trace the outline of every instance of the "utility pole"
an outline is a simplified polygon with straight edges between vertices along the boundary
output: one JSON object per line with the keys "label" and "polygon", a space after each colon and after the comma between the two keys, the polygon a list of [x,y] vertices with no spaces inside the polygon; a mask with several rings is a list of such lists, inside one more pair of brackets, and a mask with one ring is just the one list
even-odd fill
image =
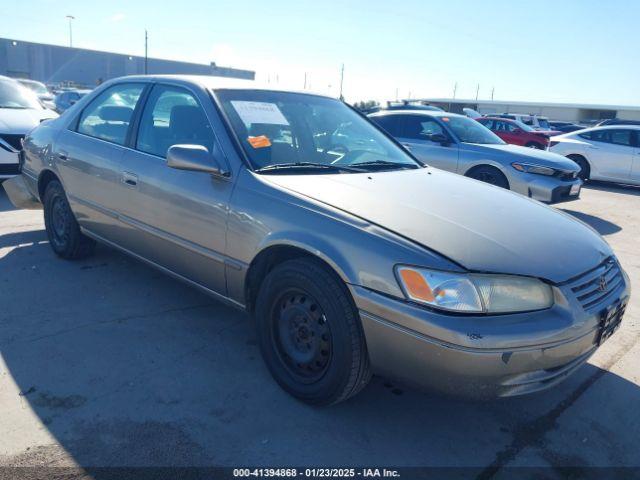
{"label": "utility pole", "polygon": [[307,72],[304,72],[304,83],[303,90],[306,90],[307,88]]}
{"label": "utility pole", "polygon": [[454,85],[453,94],[453,99],[457,98],[456,97],[457,87],[458,86],[457,81]]}
{"label": "utility pole", "polygon": [[145,42],[144,69],[144,74],[147,75],[148,73],[148,33],[146,28],[145,30]]}
{"label": "utility pole", "polygon": [[340,93],[339,98],[342,102],[344,100],[343,93],[343,88],[344,70],[344,65],[343,63],[341,67],[340,86]]}
{"label": "utility pole", "polygon": [[479,84],[477,84],[476,95],[475,99],[476,101],[477,102],[479,94]]}
{"label": "utility pole", "polygon": [[67,20],[68,18],[69,30],[69,46],[70,48],[73,46],[72,41],[72,22],[75,18],[74,16],[70,15],[66,15]]}
{"label": "utility pole", "polygon": [[491,98],[492,102],[494,99],[494,97],[495,87],[492,87]]}

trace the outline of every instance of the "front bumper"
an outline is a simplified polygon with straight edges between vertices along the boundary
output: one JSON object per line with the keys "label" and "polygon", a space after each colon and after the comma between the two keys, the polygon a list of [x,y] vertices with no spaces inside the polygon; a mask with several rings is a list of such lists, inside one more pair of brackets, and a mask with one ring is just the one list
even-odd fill
{"label": "front bumper", "polygon": [[[513,396],[531,393],[549,388],[565,379],[587,361],[596,350],[600,319],[599,310],[586,312],[574,299],[567,299],[559,287],[556,292],[556,305],[550,309],[538,312],[480,317],[446,315],[356,286],[351,286],[351,291],[359,309],[371,362],[375,373],[421,388],[441,391],[450,394],[475,398],[489,398]],[[628,296],[630,291],[628,277],[624,274],[625,282],[608,296],[602,308]]]}
{"label": "front bumper", "polygon": [[19,152],[8,151],[0,145],[0,179],[5,179],[13,177],[20,173]]}
{"label": "front bumper", "polygon": [[[511,190],[539,201],[550,204],[558,203],[575,200],[579,198],[582,182],[579,178],[569,181],[547,176],[516,172],[509,179]],[[572,194],[571,191],[576,185],[579,190]]]}

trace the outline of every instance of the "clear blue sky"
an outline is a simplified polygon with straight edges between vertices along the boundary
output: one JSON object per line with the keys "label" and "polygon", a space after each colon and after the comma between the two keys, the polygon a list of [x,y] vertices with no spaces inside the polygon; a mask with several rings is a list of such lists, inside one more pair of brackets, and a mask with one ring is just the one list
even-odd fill
{"label": "clear blue sky", "polygon": [[495,99],[640,105],[640,69],[638,24],[640,20],[640,2],[635,0],[537,0],[528,2],[513,0],[401,0],[393,1],[365,0],[248,0],[120,1],[3,0],[4,18],[1,37],[68,45],[67,13],[74,15],[74,46],[142,55],[144,50],[144,28],[149,29],[150,56],[256,69],[258,78],[288,88],[303,89],[305,71],[312,89],[337,94],[340,64],[345,63],[344,94],[349,101],[373,98],[380,100],[394,98],[397,87],[400,97],[450,97],[457,81],[457,98],[475,98],[476,85],[480,83],[480,98],[489,98],[495,86]]}

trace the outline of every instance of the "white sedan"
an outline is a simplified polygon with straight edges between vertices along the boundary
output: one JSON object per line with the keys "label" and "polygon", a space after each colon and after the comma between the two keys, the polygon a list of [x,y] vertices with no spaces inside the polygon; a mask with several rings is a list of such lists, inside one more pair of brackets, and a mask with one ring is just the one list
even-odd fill
{"label": "white sedan", "polygon": [[43,107],[36,94],[11,78],[0,76],[0,182],[19,173],[19,153],[22,148],[21,141],[24,136],[44,120],[57,117],[56,113]]}
{"label": "white sedan", "polygon": [[617,125],[591,128],[553,137],[552,137],[549,150],[574,160],[581,168],[580,177],[584,180],[589,179],[640,185],[640,126],[626,125]]}

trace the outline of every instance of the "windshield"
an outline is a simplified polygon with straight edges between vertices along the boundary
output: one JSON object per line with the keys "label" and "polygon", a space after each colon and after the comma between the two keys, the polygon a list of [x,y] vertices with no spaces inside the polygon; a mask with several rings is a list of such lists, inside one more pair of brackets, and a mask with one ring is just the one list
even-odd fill
{"label": "windshield", "polygon": [[304,170],[316,173],[339,173],[358,172],[379,169],[419,168],[419,164],[385,135],[365,119],[338,100],[307,94],[252,90],[216,90],[217,95],[243,148],[256,170],[279,171],[275,166],[323,167],[314,169],[308,168]]}
{"label": "windshield", "polygon": [[40,95],[48,94],[49,93],[46,87],[42,84],[38,82],[28,81],[20,81],[20,83],[29,89]]}
{"label": "windshield", "polygon": [[504,144],[504,142],[496,135],[487,128],[477,121],[466,117],[450,116],[452,117],[442,117],[442,121],[445,122],[461,142],[465,143],[486,144]]}
{"label": "windshield", "polygon": [[27,109],[43,109],[35,93],[13,80],[0,80],[0,108]]}

